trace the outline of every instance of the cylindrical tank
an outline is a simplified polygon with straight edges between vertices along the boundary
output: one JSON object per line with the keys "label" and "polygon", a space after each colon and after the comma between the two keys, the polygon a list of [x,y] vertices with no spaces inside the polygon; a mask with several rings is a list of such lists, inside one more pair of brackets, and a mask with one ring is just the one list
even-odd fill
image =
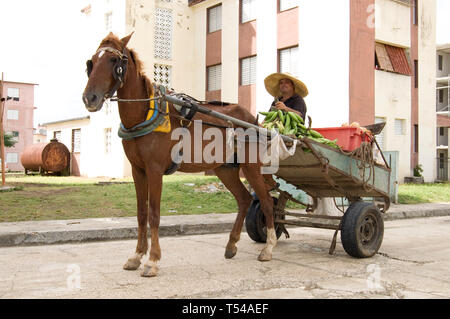
{"label": "cylindrical tank", "polygon": [[41,170],[53,172],[59,172],[70,166],[70,153],[66,146],[55,139],[52,139],[50,143],[40,143],[27,146],[22,153],[20,159],[23,166],[26,170],[39,171]]}

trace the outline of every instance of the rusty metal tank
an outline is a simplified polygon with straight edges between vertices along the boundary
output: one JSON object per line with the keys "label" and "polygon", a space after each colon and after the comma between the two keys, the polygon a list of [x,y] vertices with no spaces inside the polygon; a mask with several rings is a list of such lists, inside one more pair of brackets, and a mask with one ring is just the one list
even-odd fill
{"label": "rusty metal tank", "polygon": [[26,171],[31,170],[31,171],[50,172],[60,172],[67,168],[70,164],[70,153],[66,146],[55,139],[52,139],[50,143],[39,143],[27,146],[22,153],[20,157],[21,162]]}

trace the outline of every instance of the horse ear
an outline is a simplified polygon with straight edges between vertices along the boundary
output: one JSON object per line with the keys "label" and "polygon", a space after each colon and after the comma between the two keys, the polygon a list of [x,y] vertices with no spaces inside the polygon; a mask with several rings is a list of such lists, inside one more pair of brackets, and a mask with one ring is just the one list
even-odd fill
{"label": "horse ear", "polygon": [[129,35],[125,37],[120,40],[123,46],[126,47],[128,43],[131,38],[131,37],[134,33],[134,30],[133,32],[129,34]]}

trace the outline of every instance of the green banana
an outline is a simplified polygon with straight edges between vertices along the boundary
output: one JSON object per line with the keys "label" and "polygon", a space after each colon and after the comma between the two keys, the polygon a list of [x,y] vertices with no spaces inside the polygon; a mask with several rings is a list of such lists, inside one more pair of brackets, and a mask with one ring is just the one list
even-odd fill
{"label": "green banana", "polygon": [[284,123],[286,127],[289,126],[290,128],[291,124],[291,117],[287,114],[285,115],[285,119]]}
{"label": "green banana", "polygon": [[278,117],[280,118],[281,122],[284,122],[284,116],[283,111],[279,110],[278,111]]}
{"label": "green banana", "polygon": [[276,117],[278,113],[275,111],[270,111],[265,120],[265,122],[273,122],[271,121],[275,120]]}
{"label": "green banana", "polygon": [[314,130],[310,129],[312,130],[309,130],[310,135],[317,138],[323,138],[323,135],[322,135],[318,132]]}

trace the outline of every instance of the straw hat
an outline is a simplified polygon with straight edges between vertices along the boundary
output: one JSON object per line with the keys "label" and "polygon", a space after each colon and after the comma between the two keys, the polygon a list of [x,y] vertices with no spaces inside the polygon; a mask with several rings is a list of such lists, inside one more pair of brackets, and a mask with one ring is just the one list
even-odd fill
{"label": "straw hat", "polygon": [[279,89],[279,81],[282,79],[287,79],[291,80],[294,84],[295,92],[302,97],[306,97],[308,94],[308,90],[305,84],[290,74],[288,73],[273,73],[265,78],[264,82],[266,89],[271,95],[275,97],[279,97],[282,95]]}

